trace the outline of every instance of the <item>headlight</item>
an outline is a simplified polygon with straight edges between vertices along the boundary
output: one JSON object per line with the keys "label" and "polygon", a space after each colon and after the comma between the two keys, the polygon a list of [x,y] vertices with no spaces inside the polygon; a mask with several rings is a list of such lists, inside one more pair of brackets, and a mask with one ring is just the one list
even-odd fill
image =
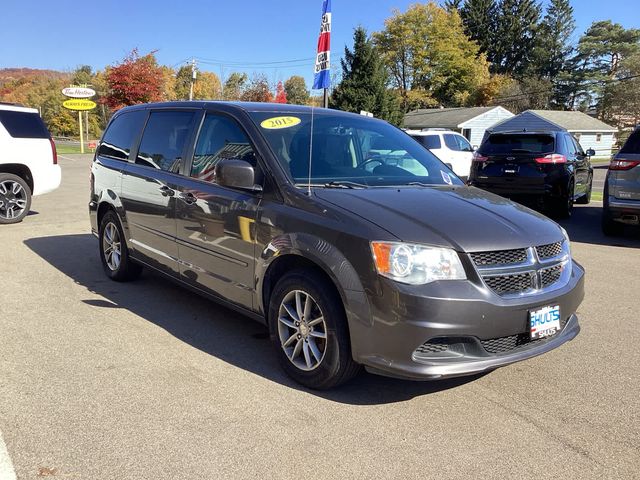
{"label": "headlight", "polygon": [[569,236],[567,231],[562,227],[560,227],[565,239],[566,249],[566,250],[570,257],[571,255],[571,245]]}
{"label": "headlight", "polygon": [[467,278],[458,255],[453,249],[432,247],[396,242],[371,242],[372,253],[375,265],[379,274],[399,282],[416,285],[428,283],[439,280],[463,280]]}

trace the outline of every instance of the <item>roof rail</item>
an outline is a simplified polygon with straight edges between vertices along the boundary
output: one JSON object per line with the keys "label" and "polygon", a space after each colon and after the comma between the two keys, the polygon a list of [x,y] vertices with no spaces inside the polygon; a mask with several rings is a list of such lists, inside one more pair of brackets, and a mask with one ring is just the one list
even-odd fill
{"label": "roof rail", "polygon": [[448,128],[436,127],[429,127],[427,128],[422,128],[421,131],[446,131],[450,130]]}

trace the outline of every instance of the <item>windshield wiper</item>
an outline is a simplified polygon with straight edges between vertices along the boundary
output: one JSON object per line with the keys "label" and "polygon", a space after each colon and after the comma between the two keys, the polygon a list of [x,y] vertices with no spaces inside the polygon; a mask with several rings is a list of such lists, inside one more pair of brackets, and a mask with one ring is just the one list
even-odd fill
{"label": "windshield wiper", "polygon": [[408,183],[405,185],[412,186],[418,186],[427,187],[431,187],[434,185],[432,184],[428,184],[421,182],[415,181],[413,181]]}
{"label": "windshield wiper", "polygon": [[324,184],[324,188],[347,188],[351,189],[360,188],[368,188],[368,185],[363,184],[355,182],[349,181],[343,180],[345,181],[332,181]]}

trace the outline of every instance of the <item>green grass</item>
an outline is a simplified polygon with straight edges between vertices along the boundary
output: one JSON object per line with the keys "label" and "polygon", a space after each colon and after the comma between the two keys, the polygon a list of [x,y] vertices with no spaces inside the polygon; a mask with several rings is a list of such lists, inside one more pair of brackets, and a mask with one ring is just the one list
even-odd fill
{"label": "green grass", "polygon": [[[57,153],[62,154],[79,154],[81,153],[79,144],[74,144],[56,143],[56,147]],[[93,150],[89,149],[85,144],[85,153],[93,153]]]}
{"label": "green grass", "polygon": [[603,192],[599,192],[593,191],[592,194],[591,199],[595,201],[603,201]]}

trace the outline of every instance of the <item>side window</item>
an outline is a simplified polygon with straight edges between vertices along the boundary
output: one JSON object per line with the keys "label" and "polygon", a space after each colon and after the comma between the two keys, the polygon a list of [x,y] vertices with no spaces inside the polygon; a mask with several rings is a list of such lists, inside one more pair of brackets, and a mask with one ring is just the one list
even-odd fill
{"label": "side window", "polygon": [[577,140],[572,137],[570,137],[574,144],[574,146],[575,150],[578,155],[584,156],[585,154],[578,140]]}
{"label": "side window", "polygon": [[222,115],[214,114],[207,114],[205,118],[197,140],[190,174],[191,178],[215,183],[216,179],[214,173],[215,165],[223,159],[230,158],[245,160],[257,168],[256,156],[248,138],[239,125],[232,119]]}
{"label": "side window", "polygon": [[101,156],[109,157],[118,160],[127,161],[134,141],[136,140],[142,128],[144,120],[147,114],[146,110],[138,110],[121,114],[114,119],[105,133],[99,146],[97,154]]}
{"label": "side window", "polygon": [[419,136],[415,137],[425,148],[430,149],[440,149],[441,147],[440,135],[427,135],[425,136]]}
{"label": "side window", "polygon": [[574,155],[577,153],[573,139],[570,135],[563,135],[564,140],[565,144],[566,152],[569,155]]}
{"label": "side window", "polygon": [[159,169],[173,173],[178,173],[182,162],[183,149],[187,140],[195,113],[191,111],[157,111],[151,113],[145,128],[135,163]]}
{"label": "side window", "polygon": [[456,151],[460,151],[461,149],[457,139],[456,135],[449,134],[445,134],[443,135],[446,146],[450,149]]}
{"label": "side window", "polygon": [[459,145],[460,151],[470,152],[474,151],[471,145],[467,140],[467,139],[462,136],[457,135],[455,136],[457,140]]}

